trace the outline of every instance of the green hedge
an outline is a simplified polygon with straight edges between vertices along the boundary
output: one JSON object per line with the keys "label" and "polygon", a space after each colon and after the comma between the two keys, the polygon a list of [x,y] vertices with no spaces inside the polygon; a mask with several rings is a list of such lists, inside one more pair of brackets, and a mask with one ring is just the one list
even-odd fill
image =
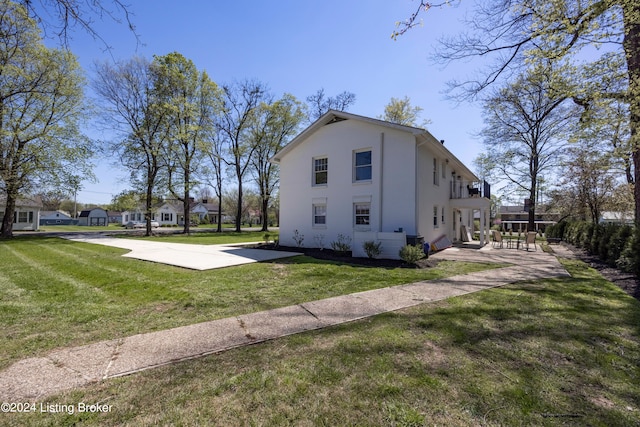
{"label": "green hedge", "polygon": [[561,221],[560,223],[547,227],[545,235],[549,238],[559,238],[598,257],[609,265],[618,267],[626,271],[631,272],[640,277],[640,232],[637,228],[627,225],[596,224],[578,221]]}

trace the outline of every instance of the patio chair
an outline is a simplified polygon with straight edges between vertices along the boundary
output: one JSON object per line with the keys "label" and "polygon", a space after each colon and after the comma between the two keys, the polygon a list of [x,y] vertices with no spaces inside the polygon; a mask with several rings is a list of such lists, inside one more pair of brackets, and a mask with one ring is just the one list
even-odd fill
{"label": "patio chair", "polygon": [[529,248],[531,244],[532,244],[534,248],[537,252],[535,241],[537,234],[537,232],[533,231],[529,232],[528,232],[526,237],[525,244],[527,251],[529,251]]}
{"label": "patio chair", "polygon": [[503,246],[503,241],[502,236],[500,232],[496,230],[492,230],[493,238],[493,247],[496,247],[497,244],[501,249]]}

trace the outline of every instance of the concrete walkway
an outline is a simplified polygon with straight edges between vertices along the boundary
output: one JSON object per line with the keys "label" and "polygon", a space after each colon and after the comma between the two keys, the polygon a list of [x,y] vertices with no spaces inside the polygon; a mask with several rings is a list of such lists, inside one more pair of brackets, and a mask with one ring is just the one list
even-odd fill
{"label": "concrete walkway", "polygon": [[0,373],[0,401],[31,401],[96,382],[215,353],[280,337],[360,319],[378,314],[526,280],[570,276],[555,257],[540,250],[536,252],[508,249],[494,249],[488,246],[480,250],[451,248],[432,256],[439,259],[508,263],[513,265],[505,268],[367,291],[260,312],[101,342],[79,347],[54,350],[44,356],[18,361]]}

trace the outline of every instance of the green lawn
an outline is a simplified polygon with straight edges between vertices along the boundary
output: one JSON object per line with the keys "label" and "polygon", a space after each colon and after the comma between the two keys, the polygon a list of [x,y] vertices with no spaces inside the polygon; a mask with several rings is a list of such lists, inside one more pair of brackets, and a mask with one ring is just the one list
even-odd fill
{"label": "green lawn", "polygon": [[107,426],[204,425],[237,426],[253,425],[364,426],[559,426],[637,426],[640,414],[640,304],[581,262],[564,261],[573,277],[515,284],[382,315],[352,323],[292,336],[111,380],[46,399],[51,404],[103,403],[111,406],[110,412],[102,414],[0,414],[7,425],[94,425]]}
{"label": "green lawn", "polygon": [[[204,232],[196,231],[189,235],[179,234],[159,234],[149,237],[134,237],[148,240],[159,241],[167,241],[168,238],[173,243],[186,243],[207,245],[212,244],[228,244],[252,242],[265,242],[266,240],[273,241],[279,237],[278,231],[260,232],[262,231],[245,231],[238,233],[234,231],[223,231],[219,233],[206,231]],[[129,236],[122,236],[129,238]]]}
{"label": "green lawn", "polygon": [[[78,345],[275,308],[365,290],[471,272],[496,267],[482,264],[443,262],[437,268],[423,270],[371,268],[325,262],[302,256],[266,263],[259,263],[208,271],[196,271],[121,257],[125,250],[92,244],[72,242],[61,238],[23,237],[0,242],[0,343],[0,369],[21,358],[43,355],[54,348]],[[199,236],[193,235],[187,241],[203,243]],[[162,238],[183,241],[182,236]]]}
{"label": "green lawn", "polygon": [[[110,224],[107,226],[89,226],[67,225],[44,225],[39,227],[41,232],[78,232],[101,231],[110,231],[125,230],[122,226],[118,224]],[[19,236],[21,232],[15,232],[16,235]]]}

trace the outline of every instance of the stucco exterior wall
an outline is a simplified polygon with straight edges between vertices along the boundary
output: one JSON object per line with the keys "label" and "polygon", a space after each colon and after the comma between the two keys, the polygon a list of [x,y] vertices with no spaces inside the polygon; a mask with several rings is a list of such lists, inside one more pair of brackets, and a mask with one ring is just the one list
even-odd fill
{"label": "stucco exterior wall", "polygon": [[[391,232],[401,228],[408,234],[415,234],[417,230],[415,219],[415,137],[410,133],[354,120],[345,120],[321,127],[293,150],[289,151],[280,161],[280,244],[290,246],[297,246],[294,237],[295,229],[303,238],[302,247],[330,247],[330,243],[337,240],[340,234],[352,240],[354,231]],[[354,182],[354,153],[360,150],[371,150],[371,181]],[[314,159],[327,157],[327,185],[314,185]],[[354,204],[370,203],[369,225],[355,225]],[[326,225],[313,225],[313,205],[326,205]]]}

